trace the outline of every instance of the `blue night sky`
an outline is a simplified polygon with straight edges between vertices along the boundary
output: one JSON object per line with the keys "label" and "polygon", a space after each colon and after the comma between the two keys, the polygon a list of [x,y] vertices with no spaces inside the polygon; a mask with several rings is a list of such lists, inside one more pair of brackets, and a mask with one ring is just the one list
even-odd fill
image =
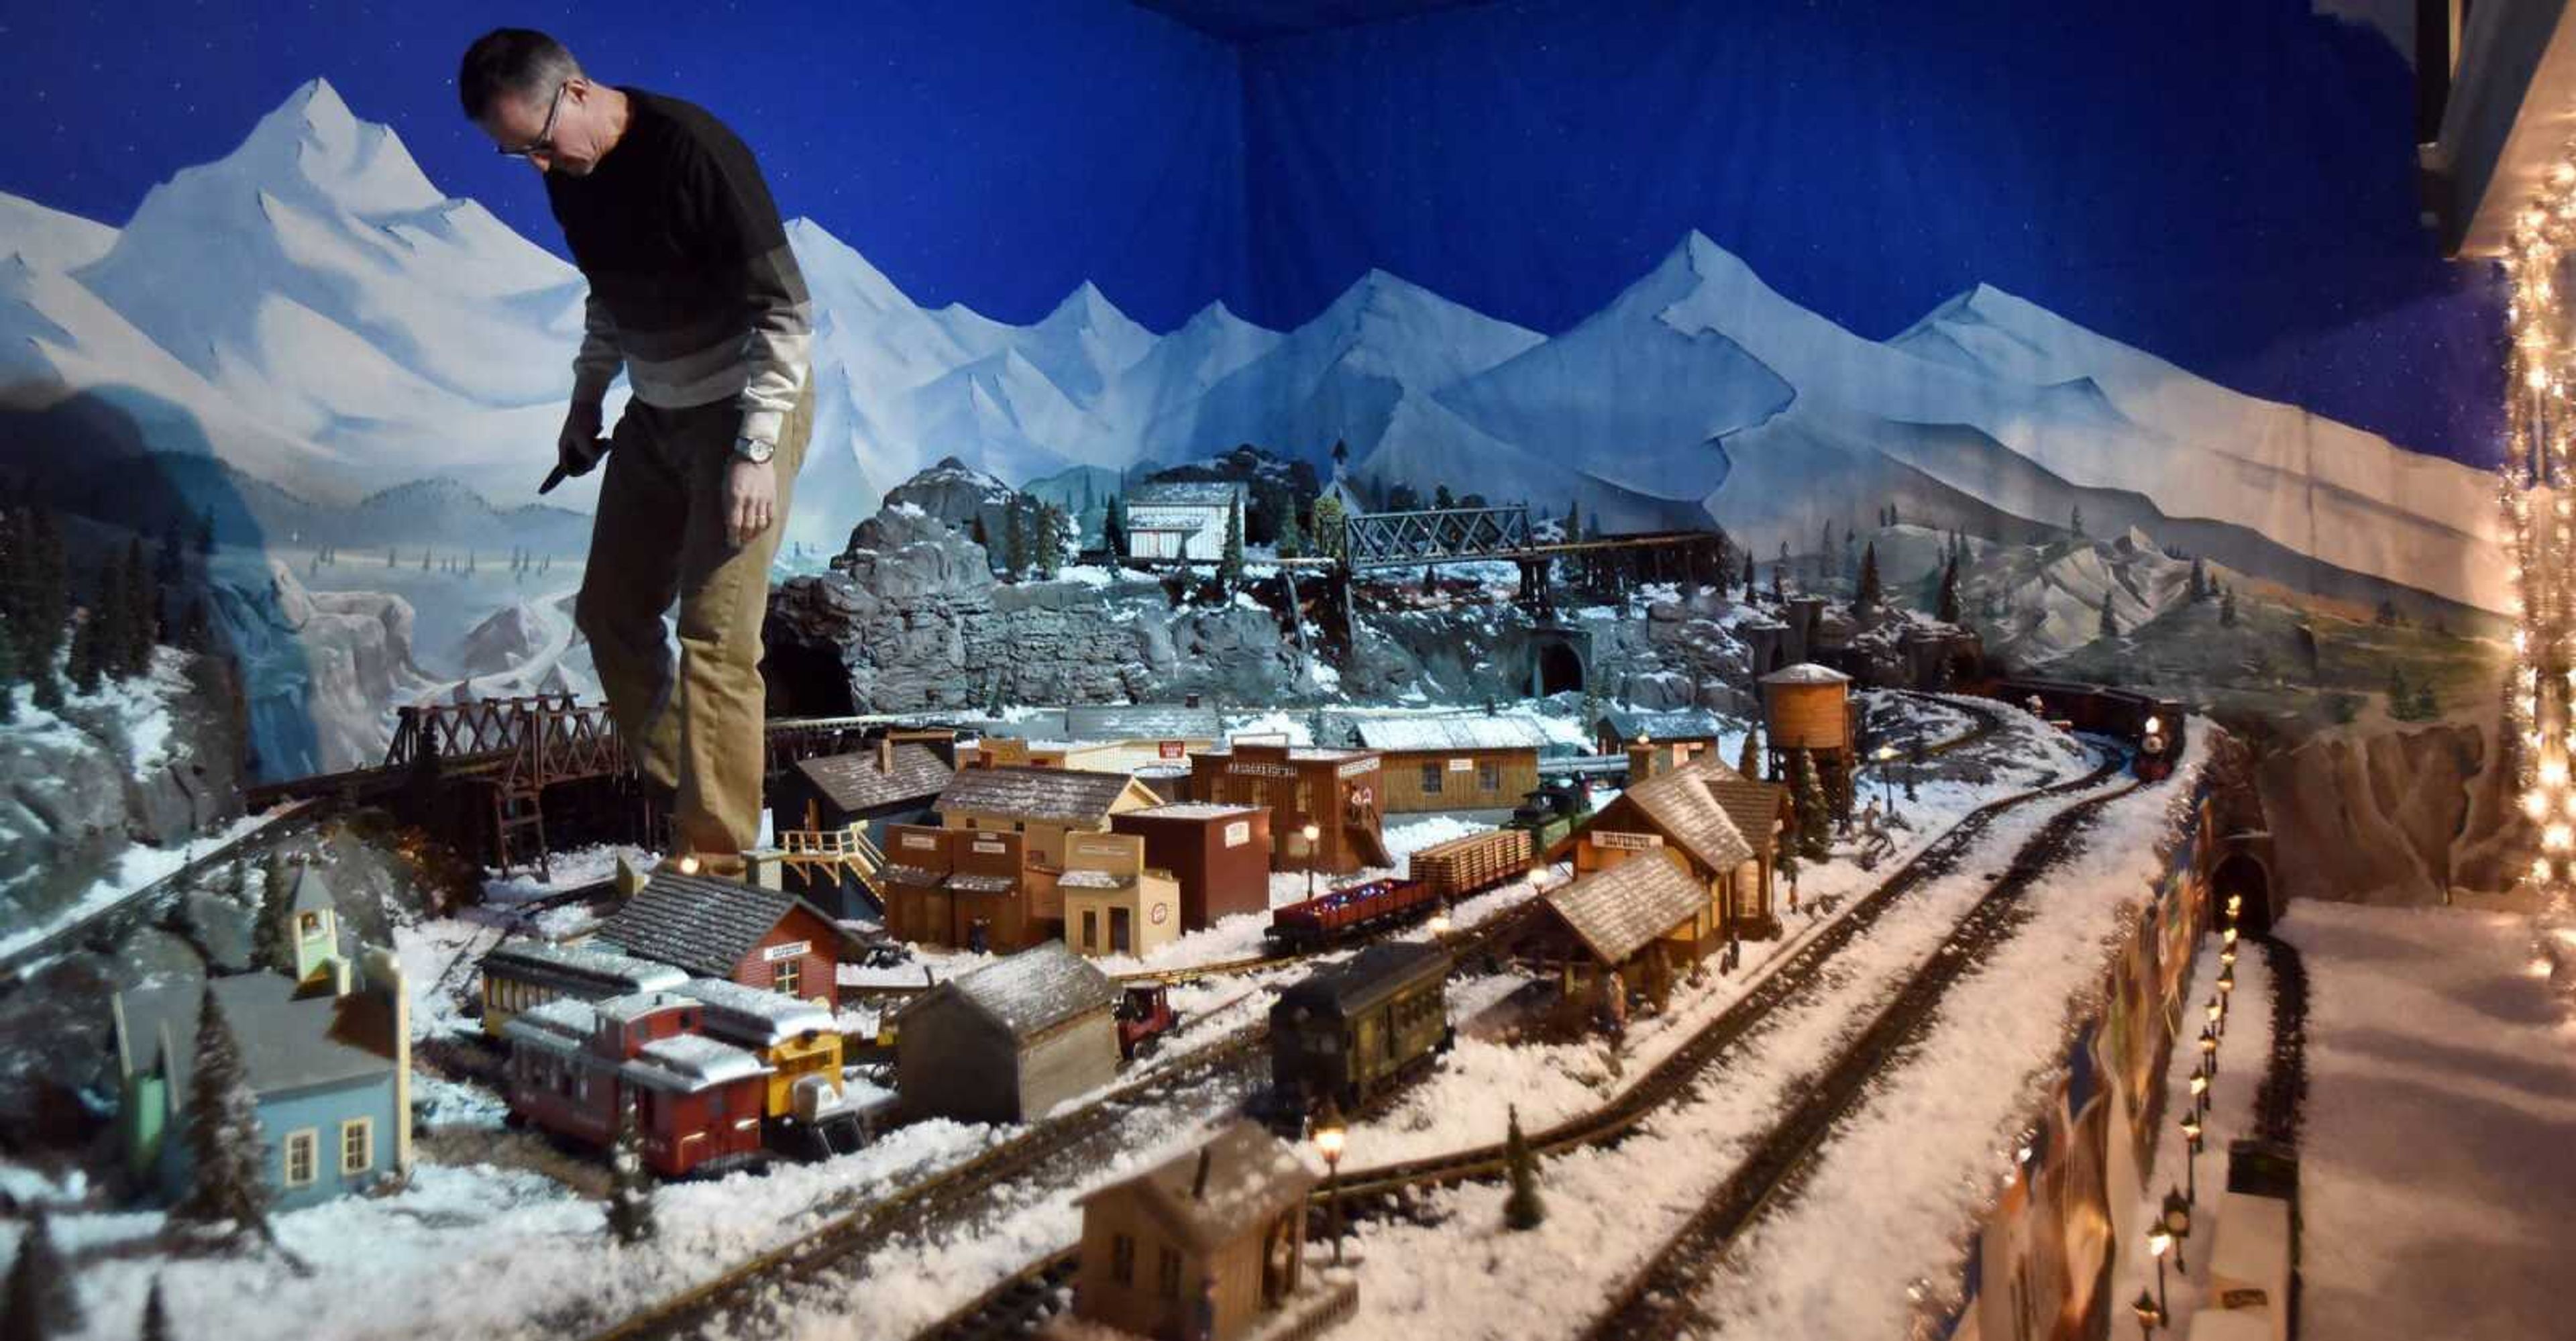
{"label": "blue night sky", "polygon": [[475,197],[532,240],[562,250],[528,170],[499,160],[457,111],[451,86],[457,55],[476,33],[505,22],[555,31],[598,75],[698,100],[732,123],[762,158],[784,214],[813,216],[926,306],[958,301],[1015,323],[1035,320],[1086,278],[1147,326],[1168,330],[1212,298],[1272,327],[1307,319],[1373,265],[1481,311],[1553,334],[1598,308],[1695,227],[1747,259],[1774,288],[1871,338],[1890,336],[1951,294],[1987,281],[2203,375],[2472,461],[2491,458],[2501,300],[2488,269],[2442,263],[2414,217],[2410,73],[2397,53],[2368,31],[2308,17],[2304,0],[2182,0],[2119,7],[2036,0],[1716,6],[1676,0],[1520,0],[1235,49],[1115,0],[678,6],[143,3],[15,7],[0,34],[0,189],[116,225],[177,168],[223,155],[304,79],[326,76],[362,117],[391,124],[442,190]]}

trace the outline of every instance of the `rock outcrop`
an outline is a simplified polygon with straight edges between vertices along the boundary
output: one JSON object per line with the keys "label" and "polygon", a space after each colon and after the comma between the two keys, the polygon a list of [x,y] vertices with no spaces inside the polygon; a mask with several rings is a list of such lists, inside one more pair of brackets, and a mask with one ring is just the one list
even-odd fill
{"label": "rock outcrop", "polygon": [[2257,782],[2282,868],[2274,873],[2281,896],[2378,904],[2437,904],[2452,889],[2501,890],[2511,886],[2534,847],[2512,802],[2510,780],[2497,764],[2491,724],[2454,721],[2401,730],[2324,735],[2262,757],[2256,767]]}
{"label": "rock outcrop", "polygon": [[250,694],[248,704],[255,776],[272,779],[343,770],[380,761],[385,741],[384,715],[390,705],[407,700],[431,684],[412,658],[413,609],[402,597],[374,592],[308,592],[283,562],[270,561],[267,583],[254,587],[220,580],[213,585],[213,604],[222,639],[240,665]]}

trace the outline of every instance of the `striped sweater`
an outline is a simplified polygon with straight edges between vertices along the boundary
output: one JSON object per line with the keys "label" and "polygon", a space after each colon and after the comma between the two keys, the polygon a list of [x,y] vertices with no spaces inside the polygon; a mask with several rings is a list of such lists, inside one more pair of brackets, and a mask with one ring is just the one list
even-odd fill
{"label": "striped sweater", "polygon": [[548,198],[578,267],[589,281],[585,337],[574,364],[576,402],[599,403],[622,365],[634,394],[649,405],[677,410],[733,398],[742,410],[741,436],[773,445],[809,374],[812,302],[766,184],[748,147],[707,111],[679,100],[625,87],[631,113],[625,131],[587,177],[546,174]]}

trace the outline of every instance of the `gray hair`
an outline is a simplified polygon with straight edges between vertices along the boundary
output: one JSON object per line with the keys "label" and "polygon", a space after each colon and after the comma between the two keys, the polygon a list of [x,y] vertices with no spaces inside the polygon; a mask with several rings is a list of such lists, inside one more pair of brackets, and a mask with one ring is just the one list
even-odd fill
{"label": "gray hair", "polygon": [[531,103],[543,101],[561,84],[584,73],[567,48],[547,34],[531,29],[501,28],[479,37],[465,52],[457,78],[457,88],[466,118],[480,123],[499,96],[506,93]]}

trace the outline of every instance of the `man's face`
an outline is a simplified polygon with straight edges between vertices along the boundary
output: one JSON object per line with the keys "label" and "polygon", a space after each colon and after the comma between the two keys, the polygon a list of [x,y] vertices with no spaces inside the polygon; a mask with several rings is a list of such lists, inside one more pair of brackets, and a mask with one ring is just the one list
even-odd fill
{"label": "man's face", "polygon": [[596,167],[600,154],[600,104],[597,87],[584,78],[574,77],[541,97],[529,98],[505,91],[495,98],[479,126],[503,153],[523,158],[541,172],[559,172],[569,176],[586,176]]}

